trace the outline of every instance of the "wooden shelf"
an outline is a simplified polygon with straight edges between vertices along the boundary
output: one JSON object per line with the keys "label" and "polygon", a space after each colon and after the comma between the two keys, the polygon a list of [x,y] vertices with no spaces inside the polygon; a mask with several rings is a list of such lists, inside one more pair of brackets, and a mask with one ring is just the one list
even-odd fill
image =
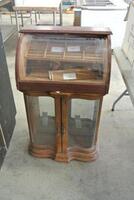
{"label": "wooden shelf", "polygon": [[25,53],[25,59],[31,59],[36,60],[41,59],[41,60],[45,59],[49,60],[48,59],[52,60],[54,59],[59,60],[63,60],[67,61],[70,60],[75,61],[90,62],[88,61],[95,62],[103,62],[103,49],[99,49],[99,54],[98,51],[98,46],[92,43],[91,44],[90,49],[88,45],[86,47],[86,42],[82,43],[78,43],[72,41],[72,43],[64,41],[64,42],[57,41],[59,42],[55,43],[57,42],[50,42],[40,41],[36,40],[38,41],[31,41],[31,43],[27,46],[29,46],[27,51]]}

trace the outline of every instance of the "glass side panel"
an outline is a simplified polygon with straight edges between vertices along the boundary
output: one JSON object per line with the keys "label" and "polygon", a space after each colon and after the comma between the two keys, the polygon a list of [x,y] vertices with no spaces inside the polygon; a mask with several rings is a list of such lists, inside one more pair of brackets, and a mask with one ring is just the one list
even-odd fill
{"label": "glass side panel", "polygon": [[24,52],[25,62],[24,71],[24,75],[28,78],[34,78],[53,81],[83,81],[98,80],[102,80],[104,75],[105,70],[104,68],[105,64],[106,52],[106,42],[104,38],[90,38],[73,36],[57,35],[28,35],[26,43],[27,48],[25,48]]}
{"label": "glass side panel", "polygon": [[31,125],[31,130],[32,140],[33,144],[40,145],[45,145],[53,147],[55,147],[55,138],[56,134],[55,117],[54,103],[54,99],[50,97],[38,97],[26,96],[27,108],[28,106],[29,114],[29,118]]}
{"label": "glass side panel", "polygon": [[70,103],[71,110],[68,114],[68,146],[70,147],[74,147],[91,148],[94,142],[96,131],[96,125],[99,108],[99,100],[90,100],[76,99],[72,99]]}

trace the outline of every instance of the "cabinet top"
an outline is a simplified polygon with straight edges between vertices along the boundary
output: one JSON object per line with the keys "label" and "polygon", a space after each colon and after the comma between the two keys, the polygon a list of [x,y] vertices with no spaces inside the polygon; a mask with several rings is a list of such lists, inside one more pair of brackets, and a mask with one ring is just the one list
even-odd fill
{"label": "cabinet top", "polygon": [[44,33],[42,34],[48,33],[63,34],[67,33],[69,34],[73,34],[88,35],[86,34],[95,35],[110,35],[112,34],[111,30],[107,27],[87,27],[73,26],[75,27],[71,26],[61,26],[63,27],[59,26],[28,26],[26,27],[21,29],[20,32],[21,33],[26,33],[24,34],[28,33],[33,34],[41,33],[39,34]]}
{"label": "cabinet top", "polygon": [[26,28],[20,31],[20,36],[18,40],[16,55],[16,77],[17,85],[18,89],[24,92],[54,92],[54,91],[82,93],[95,93],[103,95],[108,92],[110,72],[111,62],[111,58],[110,35],[111,33],[109,29],[100,28],[74,27],[29,27],[31,28]]}

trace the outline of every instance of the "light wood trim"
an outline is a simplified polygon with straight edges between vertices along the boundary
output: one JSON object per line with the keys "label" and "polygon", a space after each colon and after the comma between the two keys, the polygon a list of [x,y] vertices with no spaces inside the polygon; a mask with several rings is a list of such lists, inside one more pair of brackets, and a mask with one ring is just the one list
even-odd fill
{"label": "light wood trim", "polygon": [[62,120],[61,117],[62,119],[61,112],[62,112],[61,109],[61,98],[60,96],[56,96],[55,99],[55,111],[56,123],[55,121],[56,125],[56,156],[60,153],[62,152],[62,137],[61,132],[62,134],[62,129],[61,125],[62,127],[61,120]]}

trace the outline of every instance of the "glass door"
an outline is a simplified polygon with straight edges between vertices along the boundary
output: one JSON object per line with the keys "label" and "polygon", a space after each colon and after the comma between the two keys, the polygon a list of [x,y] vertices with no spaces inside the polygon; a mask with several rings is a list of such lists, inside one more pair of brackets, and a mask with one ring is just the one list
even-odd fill
{"label": "glass door", "polygon": [[55,107],[55,102],[54,98],[46,96],[25,96],[25,100],[27,115],[29,127],[30,137],[31,141],[30,142],[30,152],[36,156],[43,157],[54,157],[56,148],[56,126]]}
{"label": "glass door", "polygon": [[91,97],[86,99],[78,97],[74,97],[68,98],[70,97],[64,97],[62,103],[62,128],[63,148],[63,152],[68,156],[68,160],[74,159],[83,160],[87,161],[91,159],[94,159],[96,155],[96,147],[97,135],[99,123],[101,106],[102,102],[102,98],[96,99],[95,99]]}

